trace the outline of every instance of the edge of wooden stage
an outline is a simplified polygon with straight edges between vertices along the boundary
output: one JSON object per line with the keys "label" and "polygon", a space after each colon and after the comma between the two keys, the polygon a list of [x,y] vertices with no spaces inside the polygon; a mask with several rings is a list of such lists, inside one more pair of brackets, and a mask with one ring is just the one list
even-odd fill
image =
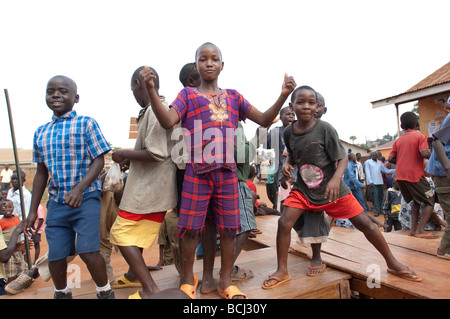
{"label": "edge of wooden stage", "polygon": [[[322,275],[312,277],[306,275],[310,262],[311,251],[310,246],[301,244],[296,233],[292,229],[290,253],[288,259],[288,267],[291,280],[273,289],[267,290],[261,288],[264,279],[276,270],[276,235],[279,216],[257,216],[257,227],[263,232],[250,239],[235,264],[254,271],[254,278],[233,283],[251,299],[347,299],[351,297],[351,289],[363,295],[383,299],[411,298],[450,299],[450,272],[449,261],[441,259],[434,255],[441,239],[424,239],[407,236],[407,232],[382,233],[398,261],[409,265],[423,278],[423,282],[411,282],[388,273],[383,258],[367,240],[361,232],[339,227],[332,227],[327,242],[322,244],[322,260],[328,267]],[[175,267],[171,265],[150,273],[160,289],[177,288],[179,284],[179,275]],[[31,289],[17,295],[0,296],[0,299],[52,299],[54,291],[52,286],[35,290]],[[92,280],[79,282],[79,288],[72,288],[74,299],[96,299],[95,286]],[[116,299],[125,299],[135,292],[137,288],[115,289]],[[367,279],[375,276],[380,280],[380,288],[368,288]],[[198,288],[197,299],[220,299],[217,293],[201,294]],[[202,259],[194,262],[194,270],[201,280],[203,265]],[[217,279],[220,266],[220,257],[216,257],[214,274]],[[443,231],[434,233],[442,235]]]}
{"label": "edge of wooden stage", "polygon": [[[266,277],[276,270],[276,251],[273,246],[259,249],[242,252],[237,261],[239,266],[251,269],[254,273],[254,277],[248,280],[233,282],[237,287],[247,295],[249,299],[335,299],[350,298],[349,280],[351,276],[338,270],[330,269],[320,276],[312,277],[305,275],[310,262],[304,258],[292,255],[289,259],[290,274],[292,279],[281,286],[273,289],[267,290],[261,288],[263,282]],[[179,284],[179,275],[175,267],[172,265],[164,267],[162,270],[150,272],[152,276],[160,289],[177,288]],[[52,286],[37,290],[9,296],[5,296],[5,299],[52,299],[54,291]],[[95,299],[95,285],[92,280],[80,282],[80,288],[72,288],[73,299]],[[114,289],[116,299],[126,299],[139,288]],[[197,299],[220,299],[217,293],[201,294],[198,288],[197,293]],[[198,259],[194,264],[194,271],[201,280],[202,275],[203,261]],[[217,279],[220,266],[220,257],[216,257],[214,274]]]}
{"label": "edge of wooden stage", "polygon": [[[413,268],[424,280],[420,282],[412,282],[388,273],[386,265],[381,255],[368,241],[360,231],[335,226],[331,228],[327,242],[322,244],[321,255],[323,262],[332,268],[338,269],[351,275],[351,289],[373,298],[388,299],[420,298],[429,299],[450,299],[450,261],[436,257],[436,253],[443,231],[432,231],[440,237],[436,239],[425,239],[408,236],[409,231],[405,230],[387,233],[381,232],[397,260]],[[256,223],[263,233],[259,240],[266,245],[277,245],[269,239],[276,237],[276,227],[279,216],[259,216]],[[292,230],[290,253],[307,258],[311,258],[311,250],[309,246],[301,244],[296,233]],[[379,280],[380,287],[368,288],[367,278],[373,283],[375,279]]]}

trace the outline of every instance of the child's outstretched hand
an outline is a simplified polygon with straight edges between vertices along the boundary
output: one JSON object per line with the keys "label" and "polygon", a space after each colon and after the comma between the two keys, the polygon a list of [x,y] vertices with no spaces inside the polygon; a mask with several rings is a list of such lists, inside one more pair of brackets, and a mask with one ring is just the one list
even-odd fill
{"label": "child's outstretched hand", "polygon": [[282,94],[284,95],[288,95],[295,89],[296,85],[296,83],[293,77],[287,75],[289,74],[285,73],[284,79],[282,87]]}
{"label": "child's outstretched hand", "polygon": [[148,89],[153,89],[154,87],[154,79],[156,79],[156,76],[152,70],[147,66],[146,66],[140,71],[140,75],[143,79]]}

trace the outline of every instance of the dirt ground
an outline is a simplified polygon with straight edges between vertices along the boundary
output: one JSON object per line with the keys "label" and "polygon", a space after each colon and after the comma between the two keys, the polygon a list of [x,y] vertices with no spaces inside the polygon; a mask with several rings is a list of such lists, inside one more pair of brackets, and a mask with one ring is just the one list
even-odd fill
{"label": "dirt ground", "polygon": [[[120,252],[113,249],[110,262],[113,269],[113,277],[110,278],[111,282],[113,278],[124,273],[128,270],[128,265],[122,256]],[[149,249],[144,250],[144,257],[146,264],[152,266],[157,264],[159,260],[159,247],[156,243]],[[84,263],[78,255],[71,263],[80,266],[80,281],[91,280],[91,276]],[[35,280],[35,281],[26,291],[33,291],[45,287],[53,286],[52,279],[46,282],[40,277]],[[270,202],[267,196],[265,184],[256,182],[255,184],[260,197],[259,201],[265,202],[271,207]],[[48,245],[44,234],[42,235],[41,248],[41,256],[48,251]],[[30,254],[34,261],[34,249],[30,248]]]}

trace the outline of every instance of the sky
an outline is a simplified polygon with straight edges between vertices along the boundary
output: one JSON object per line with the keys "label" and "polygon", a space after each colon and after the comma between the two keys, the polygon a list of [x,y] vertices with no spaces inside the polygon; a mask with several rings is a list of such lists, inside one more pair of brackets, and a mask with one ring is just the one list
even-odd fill
{"label": "sky", "polygon": [[[298,86],[309,85],[325,96],[328,112],[321,118],[334,126],[342,140],[350,142],[350,136],[356,136],[356,144],[398,132],[394,105],[373,109],[370,102],[402,93],[448,62],[450,58],[449,23],[450,1],[383,0],[375,1],[332,0],[302,1],[231,0],[149,1],[84,0],[72,1],[0,1],[0,88],[8,90],[10,100],[17,148],[31,149],[35,128],[51,120],[52,113],[45,103],[45,91],[48,80],[55,75],[65,75],[77,82],[80,101],[74,108],[78,114],[90,116],[97,120],[107,140],[115,147],[134,147],[134,141],[128,138],[130,117],[136,117],[140,109],[133,97],[130,87],[131,74],[141,65],[151,65],[160,75],[160,92],[170,104],[182,88],[178,78],[183,65],[194,60],[195,50],[206,41],[216,44],[222,52],[224,68],[219,78],[219,87],[238,90],[257,110],[266,111],[279,97],[285,72],[293,76]],[[0,148],[12,148],[12,141],[6,101],[3,91],[0,97]],[[248,120],[244,125],[247,138],[253,137],[258,125]],[[400,113],[411,110],[414,104],[400,105]]]}

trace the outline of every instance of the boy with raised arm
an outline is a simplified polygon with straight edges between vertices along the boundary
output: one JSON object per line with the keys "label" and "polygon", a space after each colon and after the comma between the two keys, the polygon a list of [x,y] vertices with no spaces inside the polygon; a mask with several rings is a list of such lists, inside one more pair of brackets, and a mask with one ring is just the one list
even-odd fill
{"label": "boy with raised arm", "polygon": [[[285,76],[280,96],[272,107],[262,113],[245,100],[236,90],[221,89],[218,84],[218,78],[223,68],[222,55],[218,47],[211,43],[205,43],[198,48],[195,55],[195,64],[202,81],[198,88],[187,87],[181,90],[168,112],[159,101],[154,86],[155,75],[146,67],[141,73],[146,82],[153,109],[162,126],[169,130],[181,120],[182,127],[188,130],[190,134],[191,158],[186,168],[178,228],[179,236],[183,236],[182,245],[183,255],[183,283],[180,288],[194,299],[198,281],[193,272],[194,255],[198,240],[204,228],[205,217],[210,199],[213,213],[215,226],[221,237],[221,272],[218,287],[218,294],[226,299],[247,298],[231,281],[236,235],[240,229],[238,190],[238,183],[234,158],[235,134],[239,119],[244,120],[248,118],[265,127],[269,126],[278,113],[282,105],[295,87],[295,82],[292,77]],[[199,140],[199,134],[203,137]]]}

